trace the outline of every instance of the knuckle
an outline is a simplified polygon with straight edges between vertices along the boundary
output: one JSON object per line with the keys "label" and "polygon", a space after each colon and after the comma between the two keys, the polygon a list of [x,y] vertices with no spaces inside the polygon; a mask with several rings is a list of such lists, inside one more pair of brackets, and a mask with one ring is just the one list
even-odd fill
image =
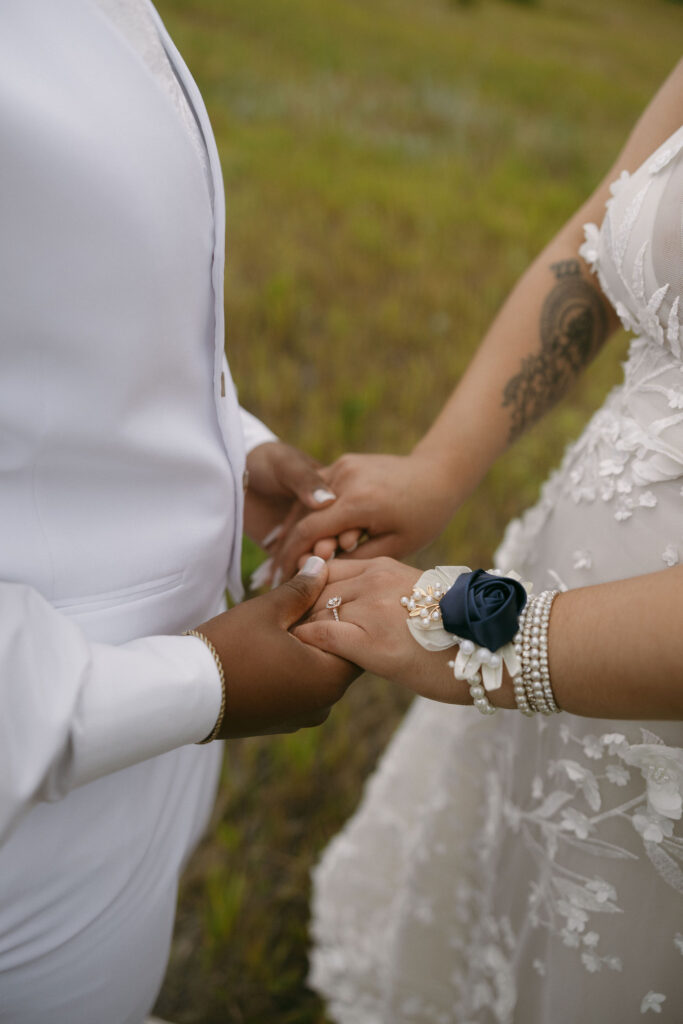
{"label": "knuckle", "polygon": [[284,586],[287,591],[291,592],[294,597],[298,598],[308,594],[310,587],[309,578],[301,575],[297,574],[285,582]]}
{"label": "knuckle", "polygon": [[325,621],[319,620],[315,623],[315,639],[320,642],[321,646],[328,648],[332,646],[333,634],[330,624],[326,619]]}
{"label": "knuckle", "polygon": [[298,520],[291,530],[291,539],[292,547],[298,548],[303,547],[307,550],[315,536],[315,532],[307,516]]}

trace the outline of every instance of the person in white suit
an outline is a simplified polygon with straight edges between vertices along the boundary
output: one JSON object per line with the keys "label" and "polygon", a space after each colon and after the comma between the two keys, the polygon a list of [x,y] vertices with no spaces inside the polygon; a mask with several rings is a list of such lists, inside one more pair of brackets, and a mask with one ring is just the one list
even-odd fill
{"label": "person in white suit", "polygon": [[284,444],[240,408],[223,353],[224,198],[217,149],[198,89],[148,0],[4,0],[0,12],[0,503],[0,1023],[11,1024],[140,1024],[153,1004],[166,966],[179,874],[211,811],[220,760],[220,744],[201,745],[206,738],[282,731],[321,721],[352,678],[348,664],[300,643],[288,631],[323,589],[326,564],[315,557],[293,582],[225,612],[225,586],[239,600],[244,468],[252,470],[249,499],[252,533],[263,539],[292,499],[332,501],[310,460]]}

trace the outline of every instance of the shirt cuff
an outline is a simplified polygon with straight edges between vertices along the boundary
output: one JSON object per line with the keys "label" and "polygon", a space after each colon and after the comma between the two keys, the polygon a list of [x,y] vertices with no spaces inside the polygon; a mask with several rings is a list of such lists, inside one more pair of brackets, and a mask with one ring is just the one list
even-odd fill
{"label": "shirt cuff", "polygon": [[278,437],[256,417],[240,406],[240,411],[244,440],[245,450],[247,455],[255,448],[262,444],[272,442],[278,442]]}
{"label": "shirt cuff", "polygon": [[127,766],[167,752],[182,745],[200,742],[207,737],[215,726],[222,698],[222,687],[214,658],[204,642],[194,637],[159,636],[140,639],[115,648],[94,644],[91,684],[82,693],[73,726],[71,764],[67,770],[69,789]]}

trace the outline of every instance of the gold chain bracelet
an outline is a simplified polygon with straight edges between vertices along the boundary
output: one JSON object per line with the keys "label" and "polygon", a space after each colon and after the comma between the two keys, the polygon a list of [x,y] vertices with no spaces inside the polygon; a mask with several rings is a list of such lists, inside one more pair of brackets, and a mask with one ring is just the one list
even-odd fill
{"label": "gold chain bracelet", "polygon": [[216,722],[212,730],[207,737],[200,741],[198,741],[198,745],[208,744],[218,737],[223,722],[226,706],[226,681],[223,666],[219,655],[213,643],[202,633],[195,629],[191,629],[184,632],[183,635],[188,636],[193,636],[201,640],[208,648],[214,659],[219,675],[222,694],[220,708]]}

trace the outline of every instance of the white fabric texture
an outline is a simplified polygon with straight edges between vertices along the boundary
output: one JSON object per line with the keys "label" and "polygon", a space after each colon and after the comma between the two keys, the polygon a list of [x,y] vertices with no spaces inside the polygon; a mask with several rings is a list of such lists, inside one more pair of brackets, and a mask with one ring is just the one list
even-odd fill
{"label": "white fabric texture", "polygon": [[140,1024],[150,1009],[163,976],[172,927],[178,875],[211,812],[222,746],[194,747],[215,724],[221,693],[215,663],[202,641],[177,635],[222,610],[226,583],[239,598],[244,444],[241,412],[223,353],[224,197],[217,150],[197,88],[148,0],[94,3],[90,0],[7,0],[0,7],[0,345],[0,491],[3,513],[0,560],[0,1018],[1,1024]]}
{"label": "white fabric texture", "polygon": [[[538,1024],[583,1020],[632,1022],[654,1013],[663,1021],[679,1022],[683,1005],[683,724],[589,720],[566,714],[528,720],[515,711],[484,718],[472,710],[417,699],[370,781],[359,810],[328,848],[314,874],[311,983],[328,1001],[330,1019],[343,1024]],[[647,573],[676,564],[683,554],[683,366],[679,310],[682,290],[683,132],[681,128],[635,173],[616,182],[601,229],[589,224],[583,252],[634,337],[621,386],[614,389],[543,489],[539,503],[508,528],[494,564],[514,568],[539,589],[559,586],[569,588]]]}

